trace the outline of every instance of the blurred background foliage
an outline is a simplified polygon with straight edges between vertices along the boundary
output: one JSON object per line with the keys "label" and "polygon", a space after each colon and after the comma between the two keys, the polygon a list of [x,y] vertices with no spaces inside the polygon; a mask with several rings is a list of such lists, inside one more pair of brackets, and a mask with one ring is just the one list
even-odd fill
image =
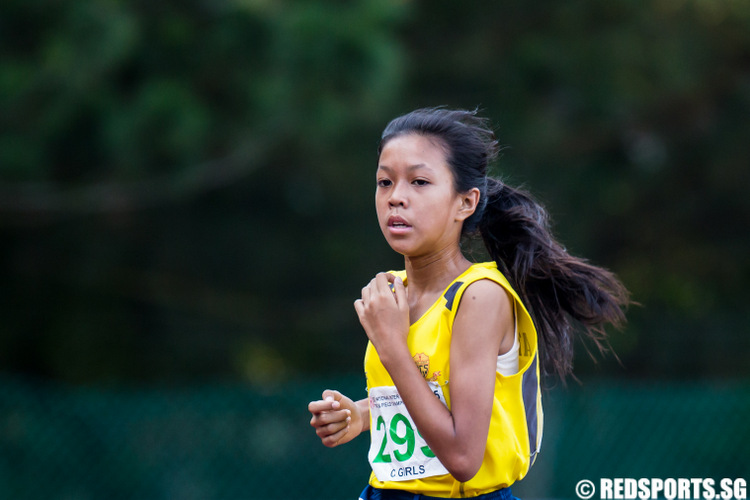
{"label": "blurred background foliage", "polygon": [[745,377],[750,375],[747,303],[750,258],[750,3],[744,0],[405,1],[401,0],[322,1],[221,0],[149,1],[5,0],[0,7],[0,361],[3,371],[77,384],[177,384],[209,380],[238,381],[259,385],[314,375],[360,373],[365,339],[351,305],[363,285],[378,271],[403,266],[379,235],[373,208],[375,150],[380,131],[391,117],[421,106],[479,107],[492,119],[505,150],[495,173],[536,193],[552,213],[557,234],[570,250],[618,273],[641,305],[631,309],[628,329],[612,337],[621,365],[611,356],[596,364],[579,355],[577,374],[651,378]]}
{"label": "blurred background foliage", "polygon": [[182,0],[151,1],[3,0],[0,13],[0,496],[11,498],[287,498],[290,476],[298,498],[351,498],[367,481],[366,439],[325,451],[307,424],[306,404],[328,386],[364,398],[362,362],[366,341],[351,304],[377,271],[403,267],[403,261],[386,246],[376,224],[373,201],[377,140],[389,119],[420,106],[480,107],[493,121],[504,150],[494,173],[535,193],[552,214],[555,230],[568,249],[618,273],[640,304],[630,309],[628,327],[611,338],[616,353],[593,363],[580,345],[575,370],[584,383],[548,391],[544,453],[516,494],[533,498],[572,498],[577,479],[603,477],[747,477],[750,282],[750,4],[747,0],[521,0],[456,2],[447,0]]}

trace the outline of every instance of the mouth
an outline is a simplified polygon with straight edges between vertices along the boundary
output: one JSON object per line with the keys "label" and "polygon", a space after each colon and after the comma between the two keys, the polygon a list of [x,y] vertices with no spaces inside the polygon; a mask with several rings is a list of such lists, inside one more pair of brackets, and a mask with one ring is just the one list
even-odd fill
{"label": "mouth", "polygon": [[402,217],[398,215],[389,217],[387,222],[387,226],[390,232],[394,234],[402,234],[411,230],[412,226]]}

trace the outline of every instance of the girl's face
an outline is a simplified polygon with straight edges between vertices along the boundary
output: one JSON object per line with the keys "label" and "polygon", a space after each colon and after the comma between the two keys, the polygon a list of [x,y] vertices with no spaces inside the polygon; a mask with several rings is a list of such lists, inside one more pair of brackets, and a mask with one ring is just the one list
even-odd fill
{"label": "girl's face", "polygon": [[380,227],[388,243],[396,252],[409,257],[419,257],[437,253],[459,243],[463,221],[475,210],[479,195],[477,189],[464,194],[457,193],[454,188],[453,175],[447,162],[444,150],[434,138],[416,134],[407,134],[390,139],[381,151],[377,173],[376,208]]}

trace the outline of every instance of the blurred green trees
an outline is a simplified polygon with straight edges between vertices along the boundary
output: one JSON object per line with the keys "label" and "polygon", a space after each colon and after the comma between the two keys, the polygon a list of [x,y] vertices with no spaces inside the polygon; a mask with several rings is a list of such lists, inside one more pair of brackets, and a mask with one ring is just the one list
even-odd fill
{"label": "blurred green trees", "polygon": [[491,117],[506,148],[496,173],[537,193],[552,213],[558,234],[571,250],[619,273],[642,306],[631,310],[629,328],[612,339],[625,368],[610,360],[593,369],[581,355],[580,371],[677,377],[748,374],[749,328],[747,317],[750,235],[750,94],[750,4],[741,0],[476,2],[369,0],[355,2],[230,0],[212,2],[10,1],[0,6],[0,360],[3,369],[74,381],[178,381],[205,377],[244,378],[257,383],[302,373],[360,371],[365,340],[351,306],[361,287],[377,271],[402,265],[379,236],[372,208],[374,153],[380,130],[395,115],[423,105],[480,106]]}

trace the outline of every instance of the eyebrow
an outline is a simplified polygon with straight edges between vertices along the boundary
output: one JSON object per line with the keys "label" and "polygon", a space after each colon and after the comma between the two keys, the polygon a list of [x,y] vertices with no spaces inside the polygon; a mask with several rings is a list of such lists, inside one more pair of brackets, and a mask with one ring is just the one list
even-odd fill
{"label": "eyebrow", "polygon": [[[434,170],[425,164],[421,163],[419,164],[415,164],[407,167],[407,173],[411,173],[416,170],[422,169],[426,169],[432,172]],[[378,170],[383,170],[389,173],[393,172],[392,168],[386,165],[378,165]]]}

